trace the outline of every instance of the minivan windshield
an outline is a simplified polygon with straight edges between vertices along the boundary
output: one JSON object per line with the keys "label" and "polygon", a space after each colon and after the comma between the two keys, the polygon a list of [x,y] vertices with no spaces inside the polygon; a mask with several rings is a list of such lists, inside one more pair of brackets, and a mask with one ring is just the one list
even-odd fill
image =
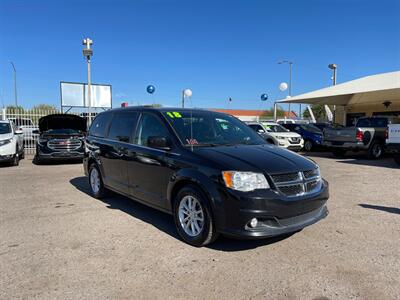
{"label": "minivan windshield", "polygon": [[225,114],[207,111],[191,110],[181,110],[177,111],[164,111],[163,113],[166,118],[174,129],[184,146],[209,146],[232,145],[241,145],[239,144],[254,145],[265,144],[264,140],[248,126],[232,116]]}
{"label": "minivan windshield", "polygon": [[80,131],[75,129],[71,129],[67,128],[68,129],[50,129],[45,132],[49,134],[60,135],[68,135],[79,134],[82,132]]}
{"label": "minivan windshield", "polygon": [[11,133],[11,127],[9,123],[0,123],[0,134],[4,134]]}

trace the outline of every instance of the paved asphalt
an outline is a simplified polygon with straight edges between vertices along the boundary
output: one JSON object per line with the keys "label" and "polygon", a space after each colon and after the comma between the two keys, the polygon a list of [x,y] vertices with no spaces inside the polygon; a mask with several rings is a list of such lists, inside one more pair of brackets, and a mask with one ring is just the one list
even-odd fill
{"label": "paved asphalt", "polygon": [[291,236],[257,241],[241,241],[221,238],[209,247],[194,248],[180,241],[175,231],[171,217],[121,196],[115,196],[99,201],[88,195],[88,186],[81,164],[70,164],[35,166],[30,157],[22,161],[19,167],[0,167],[0,299],[32,298],[43,299],[102,299],[106,298],[137,299],[179,298],[232,299],[400,299],[400,169],[389,158],[379,161],[370,161],[355,157],[337,160],[324,153],[316,153],[310,156],[320,164],[323,175],[330,182],[331,196],[329,203],[330,214],[328,218]]}

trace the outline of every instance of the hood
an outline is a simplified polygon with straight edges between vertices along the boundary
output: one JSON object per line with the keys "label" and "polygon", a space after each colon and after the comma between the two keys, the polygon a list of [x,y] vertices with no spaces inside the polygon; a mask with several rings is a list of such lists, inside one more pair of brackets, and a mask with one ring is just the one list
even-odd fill
{"label": "hood", "polygon": [[86,119],[75,115],[63,114],[54,114],[43,117],[39,119],[39,132],[43,132],[47,131],[51,129],[70,129],[79,130],[83,132],[86,132],[87,127],[86,123]]}
{"label": "hood", "polygon": [[301,135],[297,134],[299,133],[292,132],[288,131],[290,132],[268,132],[270,135],[275,136],[294,137],[301,138]]}
{"label": "hood", "polygon": [[4,134],[0,134],[0,141],[3,140],[5,140],[13,138],[13,133],[6,133]]}
{"label": "hood", "polygon": [[249,145],[227,146],[208,148],[200,148],[195,150],[196,153],[206,159],[212,160],[222,168],[226,170],[245,171],[264,172],[268,174],[279,174],[303,171],[314,169],[316,165],[313,161],[291,151],[267,144],[261,145]]}

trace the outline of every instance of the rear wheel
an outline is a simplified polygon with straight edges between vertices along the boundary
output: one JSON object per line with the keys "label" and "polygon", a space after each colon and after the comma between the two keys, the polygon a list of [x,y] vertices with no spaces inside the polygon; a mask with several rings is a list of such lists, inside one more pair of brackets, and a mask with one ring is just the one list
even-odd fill
{"label": "rear wheel", "polygon": [[107,195],[107,190],[104,186],[100,171],[95,163],[94,163],[90,165],[89,172],[89,183],[93,197],[97,198],[98,199],[102,198]]}
{"label": "rear wheel", "polygon": [[371,159],[379,159],[383,156],[384,152],[384,149],[382,144],[381,143],[376,141],[372,143],[368,150],[368,157]]}
{"label": "rear wheel", "polygon": [[176,227],[179,235],[188,244],[198,247],[204,246],[213,242],[218,237],[218,233],[216,232],[215,225],[207,198],[202,191],[193,185],[188,185],[181,189],[175,198],[174,207],[174,218]]}

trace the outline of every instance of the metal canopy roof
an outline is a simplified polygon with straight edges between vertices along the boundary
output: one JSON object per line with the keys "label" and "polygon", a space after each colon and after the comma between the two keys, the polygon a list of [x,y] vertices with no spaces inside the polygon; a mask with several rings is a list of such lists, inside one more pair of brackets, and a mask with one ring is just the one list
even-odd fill
{"label": "metal canopy roof", "polygon": [[281,103],[296,103],[319,104],[344,105],[355,104],[381,103],[383,101],[396,101],[400,102],[400,71],[385,73],[365,77],[332,86],[278,101]]}

